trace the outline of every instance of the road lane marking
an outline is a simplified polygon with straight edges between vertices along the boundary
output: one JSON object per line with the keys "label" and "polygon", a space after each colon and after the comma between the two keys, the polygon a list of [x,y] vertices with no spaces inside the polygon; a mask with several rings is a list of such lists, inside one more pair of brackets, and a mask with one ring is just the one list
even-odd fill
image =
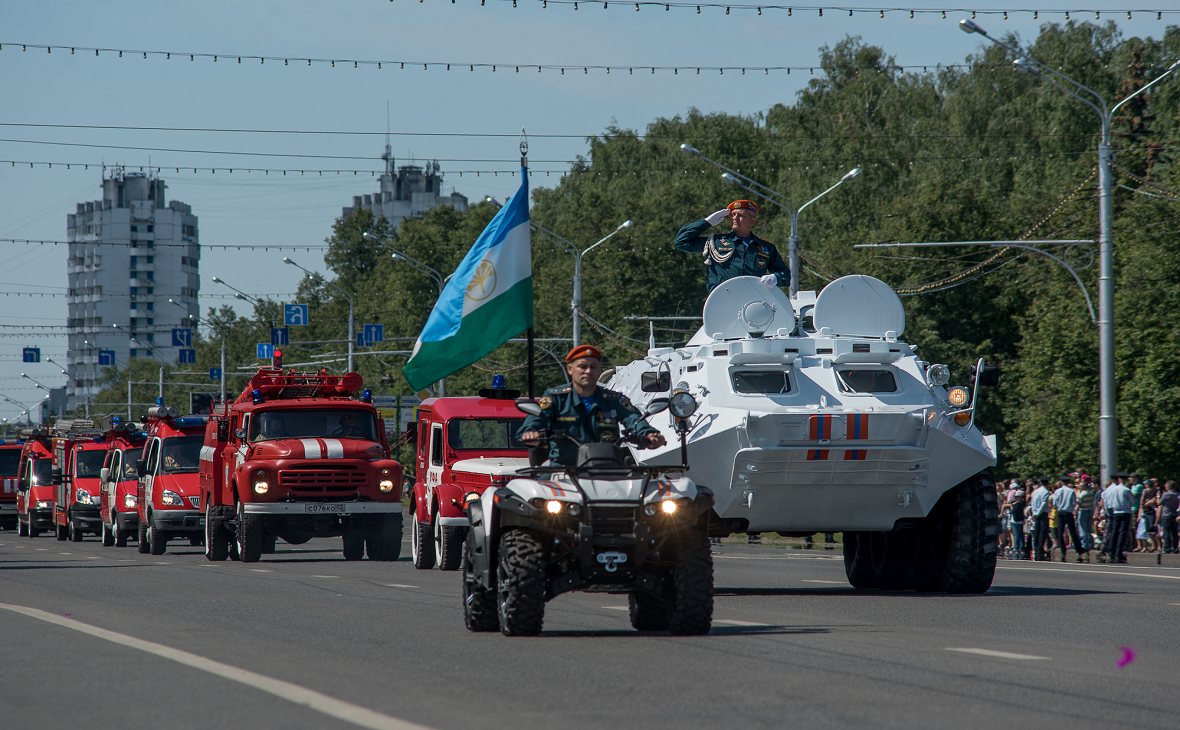
{"label": "road lane marking", "polygon": [[100,559],[100,557],[98,556],[88,556],[84,559]]}
{"label": "road lane marking", "polygon": [[265,569],[249,569],[253,572],[268,573],[273,572],[273,571]]}
{"label": "road lane marking", "polygon": [[1048,657],[1022,654],[998,651],[979,648],[946,648],[947,651],[952,651],[990,657],[1018,660],[1048,660]]}
{"label": "road lane marking", "polygon": [[37,551],[46,551],[49,549],[42,548],[38,548]]}
{"label": "road lane marking", "polygon": [[402,584],[384,584],[388,587],[404,588],[413,589],[419,588],[419,586],[410,585]]}
{"label": "road lane marking", "polygon": [[72,555],[72,553],[68,552],[60,552],[59,555]]}
{"label": "road lane marking", "polygon": [[802,582],[828,584],[849,585],[847,581],[822,580],[816,579],[802,579]]}
{"label": "road lane marking", "polygon": [[1164,575],[1145,573],[1139,573],[1116,570],[1104,570],[1061,568],[1042,568],[1026,567],[1004,566],[997,566],[997,569],[1054,572],[1079,573],[1086,573],[1106,575],[1116,575],[1136,577],[1147,577],[1180,580],[1180,575]]}
{"label": "road lane marking", "polygon": [[326,575],[311,575],[308,577],[318,578],[331,579],[335,579],[339,577],[340,576]]}
{"label": "road lane marking", "polygon": [[769,624],[760,623],[735,620],[713,619],[712,623],[716,625],[717,624],[740,627],[768,627]]}
{"label": "road lane marking", "polygon": [[372,730],[430,730],[424,726],[406,721],[328,696],[311,689],[219,662],[199,655],[101,628],[33,608],[1,603],[1,608],[161,657],[233,681],[246,685],[324,714]]}
{"label": "road lane marking", "polygon": [[604,606],[601,608],[608,610],[616,610],[629,611],[631,607],[627,606]]}

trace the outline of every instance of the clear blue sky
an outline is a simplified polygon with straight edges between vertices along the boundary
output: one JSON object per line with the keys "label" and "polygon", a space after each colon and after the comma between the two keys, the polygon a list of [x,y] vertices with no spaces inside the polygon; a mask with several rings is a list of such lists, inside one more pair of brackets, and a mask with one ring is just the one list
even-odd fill
{"label": "clear blue sky", "polygon": [[[965,36],[954,27],[965,12],[928,15],[857,13],[764,10],[696,10],[590,2],[541,8],[541,1],[469,0],[337,0],[331,3],[285,0],[176,2],[119,0],[105,3],[42,1],[6,4],[0,39],[0,96],[4,122],[252,129],[385,131],[387,100],[393,132],[516,133],[527,128],[533,169],[560,171],[587,148],[583,139],[613,124],[642,131],[651,120],[683,114],[688,108],[751,114],[792,100],[810,76],[804,73],[680,73],[513,71],[514,65],[809,66],[818,62],[818,49],[853,34],[883,48],[901,64],[957,63],[980,48],[978,36]],[[306,135],[56,129],[0,127],[0,139],[191,150],[361,157],[353,160],[271,157],[0,142],[0,159],[55,162],[52,168],[0,164],[0,238],[65,240],[66,218],[78,202],[99,198],[100,170],[65,169],[65,162],[163,166],[169,197],[189,203],[200,220],[202,309],[228,302],[214,275],[252,293],[279,295],[295,290],[298,270],[281,264],[282,252],[218,251],[216,245],[321,245],[344,204],[377,187],[376,178],[345,175],[267,177],[240,172],[249,167],[381,170],[381,136]],[[399,164],[411,160],[504,160],[508,162],[441,162],[447,192],[452,188],[474,201],[490,194],[504,200],[520,179],[457,171],[514,169],[517,138],[393,136],[392,148]],[[65,293],[66,247],[0,243],[0,292]],[[66,379],[52,364],[23,365],[20,347],[34,345],[64,363],[65,337],[0,336],[0,393],[31,404],[42,395],[20,372],[57,387]],[[0,325],[65,324],[65,297],[5,296]],[[452,70],[319,64],[236,61],[236,54],[453,63]],[[1031,39],[1042,22],[1063,20],[1059,14],[977,17],[991,33],[1013,31]],[[109,53],[21,50],[19,43],[172,51],[173,58]],[[1161,36],[1167,23],[1145,13],[1127,21],[1125,14],[1112,17],[1126,36]],[[324,269],[320,251],[287,254],[306,267]],[[1095,4],[1040,0],[1022,6],[1065,9]],[[970,4],[979,11],[1020,5],[990,0]],[[235,167],[234,174],[192,173],[192,167]],[[497,70],[468,70],[471,63],[501,63]],[[19,409],[3,402],[0,417],[15,417]],[[189,62],[187,53],[226,54]],[[556,183],[535,172],[532,187]],[[1135,7],[1169,7],[1157,0],[1142,0]],[[714,210],[718,201],[701,201],[702,213]],[[1114,8],[1126,3],[1110,0],[1096,5]]]}

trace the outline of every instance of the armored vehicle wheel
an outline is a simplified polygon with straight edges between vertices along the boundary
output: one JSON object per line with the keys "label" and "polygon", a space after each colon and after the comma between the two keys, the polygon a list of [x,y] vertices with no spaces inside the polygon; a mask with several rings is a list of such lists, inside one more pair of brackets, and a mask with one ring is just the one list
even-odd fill
{"label": "armored vehicle wheel", "polygon": [[150,552],[150,547],[148,541],[147,528],[143,520],[141,518],[138,529],[137,546],[138,553],[142,554],[146,554]]}
{"label": "armored vehicle wheel", "polygon": [[262,548],[261,550],[262,554],[274,554],[276,550],[277,537],[273,536],[265,536],[262,541]]}
{"label": "armored vehicle wheel", "polygon": [[206,500],[205,509],[205,554],[208,561],[224,561],[229,557],[231,537],[228,530],[220,519],[213,516],[211,507]]}
{"label": "armored vehicle wheel", "polygon": [[18,517],[18,522],[17,526],[18,536],[29,536],[29,526],[25,522],[21,522]]}
{"label": "armored vehicle wheel", "polygon": [[926,558],[934,552],[934,534],[927,531],[908,531],[903,534],[903,550],[907,583],[910,588],[918,592],[936,592],[940,590],[937,575],[934,569],[934,560]]}
{"label": "armored vehicle wheel", "polygon": [[546,603],[543,547],[537,537],[522,530],[508,530],[501,538],[499,549],[499,561],[497,573],[497,605],[501,632],[506,636],[538,635],[542,628]]}
{"label": "armored vehicle wheel", "polygon": [[366,552],[370,560],[387,561],[395,561],[400,557],[403,527],[402,515],[398,513],[380,516],[378,521],[370,525],[366,538]]}
{"label": "armored vehicle wheel", "polygon": [[434,522],[434,539],[435,561],[442,571],[453,571],[459,569],[461,561],[461,553],[466,531],[461,528],[440,525],[437,515]]}
{"label": "armored vehicle wheel", "polygon": [[262,552],[262,528],[260,515],[249,515],[244,512],[244,503],[239,503],[237,517],[236,545],[239,558],[242,562],[249,563],[258,562]]}
{"label": "armored vehicle wheel", "polygon": [[861,534],[868,536],[871,547],[870,558],[877,587],[886,590],[903,590],[909,588],[904,557],[903,542],[903,534],[896,532],[870,532]]}
{"label": "armored vehicle wheel", "polygon": [[348,528],[344,533],[342,538],[343,546],[343,554],[346,561],[355,561],[360,560],[364,557],[365,549],[365,535],[362,530],[354,528]]}
{"label": "armored vehicle wheel", "polygon": [[989,468],[972,477],[945,494],[937,507],[938,515],[931,538],[934,547],[916,562],[915,570],[929,570],[936,576],[939,588],[950,593],[984,593],[990,588],[995,573],[999,529],[994,480]]}
{"label": "armored vehicle wheel", "polygon": [[680,537],[675,558],[674,593],[669,618],[669,629],[673,635],[696,635],[707,634],[711,627],[713,607],[713,568],[711,554],[707,538],[703,532],[687,529]]}
{"label": "armored vehicle wheel", "polygon": [[69,537],[68,530],[67,526],[60,525],[56,525],[56,539],[59,541],[67,541]]}
{"label": "armored vehicle wheel", "polygon": [[82,530],[75,525],[73,520],[71,518],[68,523],[67,531],[70,542],[82,542],[84,539],[84,534]]}
{"label": "armored vehicle wheel", "polygon": [[149,524],[147,531],[147,539],[150,549],[150,554],[155,555],[161,555],[165,554],[167,547],[167,537],[158,530]]}
{"label": "armored vehicle wheel", "polygon": [[631,593],[629,597],[629,613],[631,624],[638,631],[668,631],[670,626],[670,613],[668,604],[653,595],[645,593]]}
{"label": "armored vehicle wheel", "polygon": [[431,543],[431,533],[427,522],[427,529],[423,529],[423,524],[417,519],[416,515],[412,515],[412,530],[411,541],[414,566],[419,569],[429,569],[434,566],[435,552]]}
{"label": "armored vehicle wheel", "polygon": [[[116,539],[115,533],[118,531],[117,522],[109,526],[104,521],[102,528],[102,545],[106,547],[114,546]],[[114,517],[113,512],[111,517]]]}
{"label": "armored vehicle wheel", "polygon": [[466,628],[474,632],[489,632],[499,629],[499,619],[494,591],[484,588],[477,580],[473,572],[470,551],[474,550],[472,538],[465,540],[461,564],[463,576],[463,586],[464,617]]}
{"label": "armored vehicle wheel", "polygon": [[871,547],[868,537],[869,533],[861,532],[844,532],[843,537],[845,570],[850,585],[857,589],[871,589],[877,587],[876,576],[872,568],[870,551]]}

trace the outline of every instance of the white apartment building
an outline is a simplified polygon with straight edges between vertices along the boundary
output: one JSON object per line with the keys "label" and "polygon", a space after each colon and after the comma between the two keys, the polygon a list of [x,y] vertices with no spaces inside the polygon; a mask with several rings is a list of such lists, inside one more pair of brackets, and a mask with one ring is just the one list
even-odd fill
{"label": "white apartment building", "polygon": [[[170,364],[178,360],[178,348],[172,346],[172,328],[195,327],[194,318],[199,316],[199,259],[198,222],[189,205],[176,201],[165,203],[165,181],[150,175],[117,169],[102,180],[103,199],[78,204],[76,213],[68,215],[68,292],[67,408],[73,409],[93,400],[99,391],[102,368],[112,365],[125,369],[130,358],[150,358]],[[168,303],[170,297],[180,303],[181,307]]]}
{"label": "white apartment building", "polygon": [[393,174],[393,160],[388,144],[383,157],[386,161],[386,172],[379,177],[380,192],[353,197],[353,205],[342,208],[342,218],[347,218],[362,208],[372,211],[375,217],[384,217],[396,228],[403,219],[412,217],[419,218],[428,210],[442,205],[449,205],[461,212],[466,212],[468,205],[467,197],[454,192],[446,196],[442,195],[442,179],[437,162],[427,163],[423,166],[405,165],[397,168],[397,174]]}

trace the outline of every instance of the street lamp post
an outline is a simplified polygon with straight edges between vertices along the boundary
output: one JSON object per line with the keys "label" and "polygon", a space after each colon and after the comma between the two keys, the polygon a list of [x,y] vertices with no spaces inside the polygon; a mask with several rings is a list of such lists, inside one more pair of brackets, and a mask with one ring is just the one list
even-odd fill
{"label": "street lamp post", "polygon": [[344,295],[349,300],[348,334],[348,343],[347,366],[348,372],[354,372],[354,351],[355,343],[354,320],[354,302],[351,294],[339,286],[325,280],[317,274],[299,265],[289,258],[284,257],[283,261],[298,268],[306,273],[310,279],[336,290]]}
{"label": "street lamp post", "polygon": [[595,248],[616,234],[633,226],[633,221],[627,219],[613,231],[585,249],[580,251],[576,245],[567,239],[534,223],[530,225],[571,254],[574,258],[573,294],[571,302],[571,309],[573,316],[572,347],[580,346],[581,326],[582,279],[581,273],[583,257]]}
{"label": "street lamp post", "polygon": [[[1114,286],[1113,270],[1112,197],[1113,180],[1110,165],[1113,158],[1111,124],[1113,116],[1121,106],[1153,86],[1180,67],[1180,61],[1175,62],[1163,73],[1108,110],[1106,102],[1098,93],[1067,76],[1037,61],[1019,49],[990,36],[983,28],[969,18],[959,22],[960,29],[969,34],[979,34],[1015,55],[1014,69],[1035,76],[1090,107],[1098,114],[1101,124],[1101,139],[1098,149],[1099,205],[1099,285],[1098,300],[1100,413],[1099,418],[1100,480],[1103,485],[1117,469],[1117,422],[1115,412],[1117,393],[1114,356],[1115,349],[1113,300]],[[1074,86],[1074,90],[1065,87],[1050,77],[1055,77]],[[1085,93],[1094,100],[1084,98],[1078,92]]]}
{"label": "street lamp post", "polygon": [[800,241],[798,235],[798,219],[803,210],[844,183],[861,176],[862,170],[858,166],[845,174],[839,181],[816,196],[797,209],[786,196],[703,155],[700,151],[688,144],[680,144],[681,150],[688,154],[696,155],[725,171],[721,178],[727,183],[736,185],[787,211],[791,219],[791,233],[788,242],[788,264],[791,275],[789,293],[792,297],[797,295],[799,287],[799,259]]}

